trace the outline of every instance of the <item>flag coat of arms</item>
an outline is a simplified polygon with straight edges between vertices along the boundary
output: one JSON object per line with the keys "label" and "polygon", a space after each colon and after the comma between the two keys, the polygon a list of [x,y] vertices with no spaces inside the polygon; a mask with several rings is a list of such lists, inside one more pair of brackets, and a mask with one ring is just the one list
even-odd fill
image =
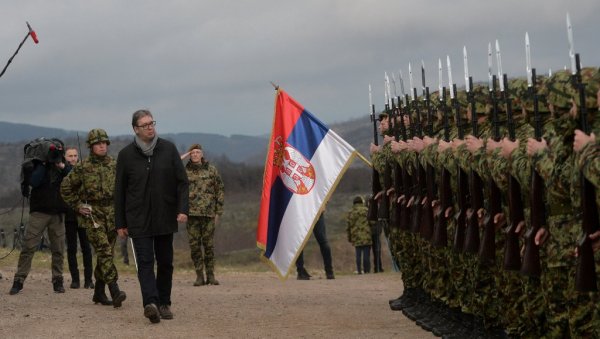
{"label": "flag coat of arms", "polygon": [[308,238],[330,195],[353,158],[357,154],[356,150],[282,90],[277,89],[274,121],[265,164],[261,202],[257,231],[257,245],[262,251],[261,256],[282,279],[286,279],[299,254]]}

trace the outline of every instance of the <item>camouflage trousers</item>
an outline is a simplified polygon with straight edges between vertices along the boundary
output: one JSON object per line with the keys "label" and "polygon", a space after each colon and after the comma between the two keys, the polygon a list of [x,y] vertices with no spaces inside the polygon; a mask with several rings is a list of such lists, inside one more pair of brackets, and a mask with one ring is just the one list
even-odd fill
{"label": "camouflage trousers", "polygon": [[14,279],[15,281],[24,282],[30,271],[33,257],[41,241],[42,235],[45,229],[48,229],[48,234],[50,242],[50,248],[52,255],[52,261],[51,265],[52,271],[52,279],[62,278],[65,243],[65,237],[64,216],[60,214],[53,215],[39,212],[31,212],[29,222],[25,230],[22,249],[19,258],[17,270]]}
{"label": "camouflage trousers", "polygon": [[114,264],[114,246],[116,241],[117,235],[114,227],[109,225],[101,220],[96,215],[95,219],[98,224],[98,227],[87,227],[86,231],[89,242],[93,246],[97,261],[94,270],[94,276],[97,281],[101,281],[109,284],[118,280],[118,273],[115,265]]}
{"label": "camouflage trousers", "polygon": [[191,253],[191,258],[194,264],[195,270],[199,271],[203,271],[205,267],[207,273],[213,273],[214,271],[215,260],[214,255],[214,236],[215,228],[214,217],[207,217],[190,216],[186,225],[189,238],[189,242]]}
{"label": "camouflage trousers", "polygon": [[545,300],[548,307],[548,338],[561,337],[571,337],[575,338],[588,337],[598,337],[598,333],[599,329],[594,325],[594,314],[598,300],[597,293],[580,293],[575,290],[575,275],[576,267],[573,262],[573,265],[549,268],[542,278],[542,286],[545,292]]}
{"label": "camouflage trousers", "polygon": [[450,305],[450,301],[453,293],[453,284],[449,283],[450,275],[450,271],[448,259],[448,248],[437,248],[430,245],[431,250],[430,255],[430,270],[431,274],[430,276],[433,280],[430,284],[433,290],[432,293],[435,298],[447,305]]}
{"label": "camouflage trousers", "polygon": [[412,241],[412,234],[403,230],[399,230],[398,235],[399,243],[396,254],[400,271],[401,271],[403,284],[405,289],[418,287],[417,275],[416,272],[416,257]]}

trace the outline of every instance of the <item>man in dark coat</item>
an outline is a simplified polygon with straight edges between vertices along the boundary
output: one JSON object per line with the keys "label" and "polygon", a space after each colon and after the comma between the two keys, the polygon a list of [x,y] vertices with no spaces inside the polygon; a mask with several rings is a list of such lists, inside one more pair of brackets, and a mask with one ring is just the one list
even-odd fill
{"label": "man in dark coat", "polygon": [[[134,141],[120,151],[117,160],[115,191],[115,224],[120,237],[131,237],[138,265],[138,274],[143,300],[144,314],[153,323],[158,323],[161,319],[173,319],[173,314],[170,309],[173,266],[173,233],[177,232],[178,223],[186,223],[188,212],[188,179],[177,149],[172,143],[157,136],[155,129],[156,122],[149,110],[138,110],[133,114],[132,124],[135,135]],[[156,276],[154,270],[155,259],[157,266]]]}

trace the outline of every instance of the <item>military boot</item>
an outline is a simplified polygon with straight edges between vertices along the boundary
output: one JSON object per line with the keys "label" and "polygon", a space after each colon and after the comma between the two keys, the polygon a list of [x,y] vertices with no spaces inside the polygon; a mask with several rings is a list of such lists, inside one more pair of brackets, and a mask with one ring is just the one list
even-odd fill
{"label": "military boot", "polygon": [[215,279],[214,274],[212,271],[207,271],[207,275],[206,284],[211,285],[219,285],[219,282]]}
{"label": "military boot", "polygon": [[14,295],[20,292],[23,288],[23,282],[14,280],[13,285],[10,290],[9,293],[10,295]]}
{"label": "military boot", "polygon": [[55,277],[57,278],[53,278],[52,285],[53,283],[53,289],[55,293],[65,293],[65,290],[63,284],[63,278],[61,277]]}
{"label": "military boot", "polygon": [[204,275],[203,270],[196,270],[196,274],[197,276],[196,281],[192,284],[195,286],[202,286],[206,284],[205,280],[204,279]]}
{"label": "military boot", "polygon": [[94,294],[92,300],[95,304],[101,303],[99,304],[103,305],[111,305],[113,304],[112,300],[108,299],[108,298],[105,293],[105,284],[103,281],[97,280],[95,285],[94,288]]}
{"label": "military boot", "polygon": [[109,290],[110,293],[113,300],[113,307],[117,308],[122,306],[122,302],[126,299],[126,295],[125,292],[121,291],[116,281],[108,284]]}

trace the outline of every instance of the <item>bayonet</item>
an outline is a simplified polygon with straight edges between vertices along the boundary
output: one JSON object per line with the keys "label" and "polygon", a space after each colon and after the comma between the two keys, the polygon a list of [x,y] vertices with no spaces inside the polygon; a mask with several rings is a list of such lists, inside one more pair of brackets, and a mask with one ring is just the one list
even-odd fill
{"label": "bayonet", "polygon": [[450,92],[451,99],[454,99],[454,93],[452,89],[453,88],[452,73],[451,64],[449,55],[447,55],[447,64],[448,76],[448,80]]}
{"label": "bayonet", "polygon": [[438,58],[438,72],[439,80],[438,84],[439,96],[439,100],[441,101],[443,100],[442,96],[443,90],[443,72],[441,58]]}
{"label": "bayonet", "polygon": [[528,86],[530,89],[533,85],[531,62],[530,44],[529,37],[528,33],[526,31],[525,38],[526,59],[526,63],[527,79]]}
{"label": "bayonet", "polygon": [[388,98],[387,89],[387,85],[384,79],[384,103],[387,107],[389,101]]}
{"label": "bayonet", "polygon": [[501,59],[501,55],[500,48],[498,40],[496,40],[495,44],[496,54],[497,64],[498,76],[498,80],[500,84],[500,91],[504,93],[504,84],[502,80],[503,79],[503,75]]}
{"label": "bayonet", "polygon": [[369,110],[371,113],[372,118],[374,118],[374,113],[371,108],[372,108],[373,104],[372,97],[372,91],[371,84],[368,85],[369,91]]}
{"label": "bayonet", "polygon": [[425,81],[425,67],[423,59],[422,61],[421,72],[422,84],[422,88],[423,100],[427,100],[425,98],[425,92],[426,88]]}
{"label": "bayonet", "polygon": [[413,85],[413,78],[411,64],[409,61],[409,81],[410,89],[411,101],[414,101],[415,99],[415,95],[413,89],[415,88]]}
{"label": "bayonet", "polygon": [[463,46],[463,54],[464,68],[465,88],[467,93],[469,93],[471,89],[470,86],[469,79],[468,60],[467,51],[466,46]]}
{"label": "bayonet", "polygon": [[[401,92],[402,100],[406,101],[406,95],[405,91],[404,86],[403,74],[401,70],[399,72],[399,76],[400,88]],[[403,103],[406,105],[409,103],[405,102]]]}
{"label": "bayonet", "polygon": [[492,57],[492,50],[491,43],[488,43],[488,83],[489,91],[492,91],[493,89],[493,79],[492,62],[493,64]]}
{"label": "bayonet", "polygon": [[397,88],[395,76],[393,72],[392,72],[391,76],[391,80],[393,87],[394,97],[397,97]]}
{"label": "bayonet", "polygon": [[567,11],[566,17],[566,21],[568,37],[569,47],[569,55],[571,63],[571,72],[574,76],[577,72],[576,68],[575,53],[574,45],[573,32],[570,17],[568,12]]}
{"label": "bayonet", "polygon": [[391,103],[392,98],[391,96],[390,81],[386,71],[385,74],[385,82],[386,100],[386,104],[388,104],[391,109],[392,104]]}

